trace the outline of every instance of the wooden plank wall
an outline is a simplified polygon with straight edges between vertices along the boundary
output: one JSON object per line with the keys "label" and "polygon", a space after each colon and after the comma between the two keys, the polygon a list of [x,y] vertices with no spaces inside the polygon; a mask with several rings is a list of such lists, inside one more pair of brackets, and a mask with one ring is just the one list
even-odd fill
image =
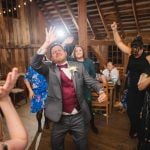
{"label": "wooden plank wall", "polygon": [[0,78],[5,78],[7,73],[14,67],[17,67],[18,68],[20,73],[24,73],[26,72],[26,68],[30,65],[30,62],[31,58],[35,52],[36,52],[38,48],[29,47],[27,49],[27,47],[25,48],[0,48],[0,57],[1,55],[0,64],[0,74],[3,76]]}
{"label": "wooden plank wall", "polygon": [[45,19],[42,14],[40,10],[37,6],[34,1],[31,2],[27,1],[26,7],[23,3],[23,0],[19,0],[17,5],[18,7],[18,3],[21,7],[19,8],[17,7],[18,16],[17,18],[6,16],[4,16],[1,10],[2,10],[2,0],[0,0],[0,9],[1,13],[0,18],[0,47],[5,47],[24,46],[28,46],[32,44],[37,44],[42,43],[45,38],[45,28],[46,22],[45,24]]}
{"label": "wooden plank wall", "polygon": [[42,13],[33,0],[31,3],[30,1],[26,1],[27,2],[26,7],[23,3],[24,1],[22,0],[17,1],[18,3],[21,7],[19,9],[17,6],[17,10],[18,16],[17,18],[6,16],[4,16],[1,10],[2,10],[2,0],[0,0],[0,13],[1,11],[0,18],[0,74],[5,77],[8,72],[13,68],[11,67],[18,67],[20,73],[21,72],[25,72],[26,68],[29,64],[30,60],[31,57],[45,39],[45,24],[46,26],[44,15],[43,17]]}

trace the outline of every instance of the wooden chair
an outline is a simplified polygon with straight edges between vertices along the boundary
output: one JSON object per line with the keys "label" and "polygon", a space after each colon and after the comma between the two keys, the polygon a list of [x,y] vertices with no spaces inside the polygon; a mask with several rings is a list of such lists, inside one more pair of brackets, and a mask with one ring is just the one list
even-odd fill
{"label": "wooden chair", "polygon": [[25,100],[25,103],[27,103],[27,98],[28,94],[27,90],[28,91],[26,86],[24,82],[24,73],[23,75],[22,73],[18,75],[18,78],[15,86],[11,91],[10,95],[12,96],[12,100],[15,106],[16,104],[17,106],[17,101]]}
{"label": "wooden chair", "polygon": [[106,94],[106,100],[104,102],[100,103],[98,101],[99,94],[98,94],[94,91],[92,91],[92,109],[95,111],[100,111],[98,110],[102,111],[105,111],[106,115],[106,124],[108,125],[109,120],[108,116],[109,118],[109,109],[108,94],[108,88],[106,84],[104,87],[104,90]]}

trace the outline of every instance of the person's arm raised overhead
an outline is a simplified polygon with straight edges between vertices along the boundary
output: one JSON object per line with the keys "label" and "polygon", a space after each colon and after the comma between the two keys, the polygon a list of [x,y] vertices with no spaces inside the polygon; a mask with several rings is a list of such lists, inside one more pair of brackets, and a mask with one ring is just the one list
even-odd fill
{"label": "person's arm raised overhead", "polygon": [[111,23],[111,28],[113,32],[114,40],[119,49],[123,52],[129,55],[131,54],[131,48],[125,44],[123,42],[118,32],[117,27],[117,23],[115,22],[114,21],[112,25]]}
{"label": "person's arm raised overhead", "polygon": [[46,36],[45,41],[42,46],[41,46],[37,52],[39,54],[46,54],[47,50],[48,52],[48,48],[56,39],[55,28],[54,27],[50,27],[49,31],[46,27],[45,32]]}
{"label": "person's arm raised overhead", "polygon": [[12,72],[8,73],[6,81],[4,85],[5,86],[0,86],[0,106],[4,114],[10,137],[10,140],[3,142],[0,146],[1,149],[2,145],[7,145],[8,149],[11,150],[23,150],[26,148],[28,141],[27,133],[16,111],[13,105],[9,96],[9,94],[11,90],[14,86],[16,82],[18,74],[18,69],[13,67]]}

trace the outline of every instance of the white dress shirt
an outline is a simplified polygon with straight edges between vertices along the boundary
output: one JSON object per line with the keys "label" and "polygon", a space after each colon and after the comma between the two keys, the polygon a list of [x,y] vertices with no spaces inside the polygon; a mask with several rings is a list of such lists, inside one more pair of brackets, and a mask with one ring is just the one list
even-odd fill
{"label": "white dress shirt", "polygon": [[111,71],[107,69],[104,69],[102,73],[103,73],[103,74],[107,79],[107,81],[111,81],[114,82],[115,85],[116,83],[119,84],[118,80],[119,82],[119,70],[118,72],[117,68],[113,68]]}

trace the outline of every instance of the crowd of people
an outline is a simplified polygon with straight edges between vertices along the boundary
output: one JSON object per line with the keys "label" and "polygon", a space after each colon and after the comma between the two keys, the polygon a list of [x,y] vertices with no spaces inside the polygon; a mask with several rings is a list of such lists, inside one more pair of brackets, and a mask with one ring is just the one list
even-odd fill
{"label": "crowd of people", "polygon": [[[33,57],[30,65],[27,70],[24,80],[29,92],[30,106],[32,113],[36,113],[36,117],[38,122],[38,132],[42,132],[41,120],[44,109],[45,123],[45,127],[49,129],[49,121],[52,125],[51,134],[51,146],[53,150],[64,150],[64,143],[65,135],[68,133],[72,135],[76,149],[81,150],[88,150],[88,138],[89,122],[93,131],[93,132],[98,134],[98,130],[95,124],[91,103],[92,98],[91,93],[91,89],[95,90],[99,95],[98,102],[100,103],[106,100],[106,95],[100,83],[96,78],[96,73],[94,65],[91,59],[85,57],[83,47],[78,45],[73,46],[72,55],[68,54],[65,48],[65,44],[70,44],[73,40],[73,38],[65,40],[63,44],[55,43],[57,38],[55,34],[55,29],[51,27],[48,31],[46,28],[46,37],[44,42]],[[127,77],[125,87],[128,91],[126,95],[127,114],[129,118],[130,124],[129,136],[132,138],[138,138],[138,150],[146,150],[150,149],[149,140],[150,142],[150,114],[149,116],[150,107],[150,56],[144,52],[142,39],[139,35],[131,42],[131,46],[126,45],[121,38],[117,30],[117,24],[114,22],[111,26],[113,32],[114,40],[116,44],[122,52],[129,55],[129,61],[127,67]],[[8,74],[5,85],[0,87],[0,106],[5,117],[11,139],[1,143],[0,147],[7,149],[14,149],[18,150],[25,149],[28,141],[27,137],[27,133],[16,112],[10,99],[9,94],[17,79],[18,70],[14,67],[12,71]],[[108,62],[105,69],[100,73],[104,83],[111,82],[115,85],[120,85],[119,72],[112,62]],[[49,51],[50,57],[47,63],[44,58]]]}

